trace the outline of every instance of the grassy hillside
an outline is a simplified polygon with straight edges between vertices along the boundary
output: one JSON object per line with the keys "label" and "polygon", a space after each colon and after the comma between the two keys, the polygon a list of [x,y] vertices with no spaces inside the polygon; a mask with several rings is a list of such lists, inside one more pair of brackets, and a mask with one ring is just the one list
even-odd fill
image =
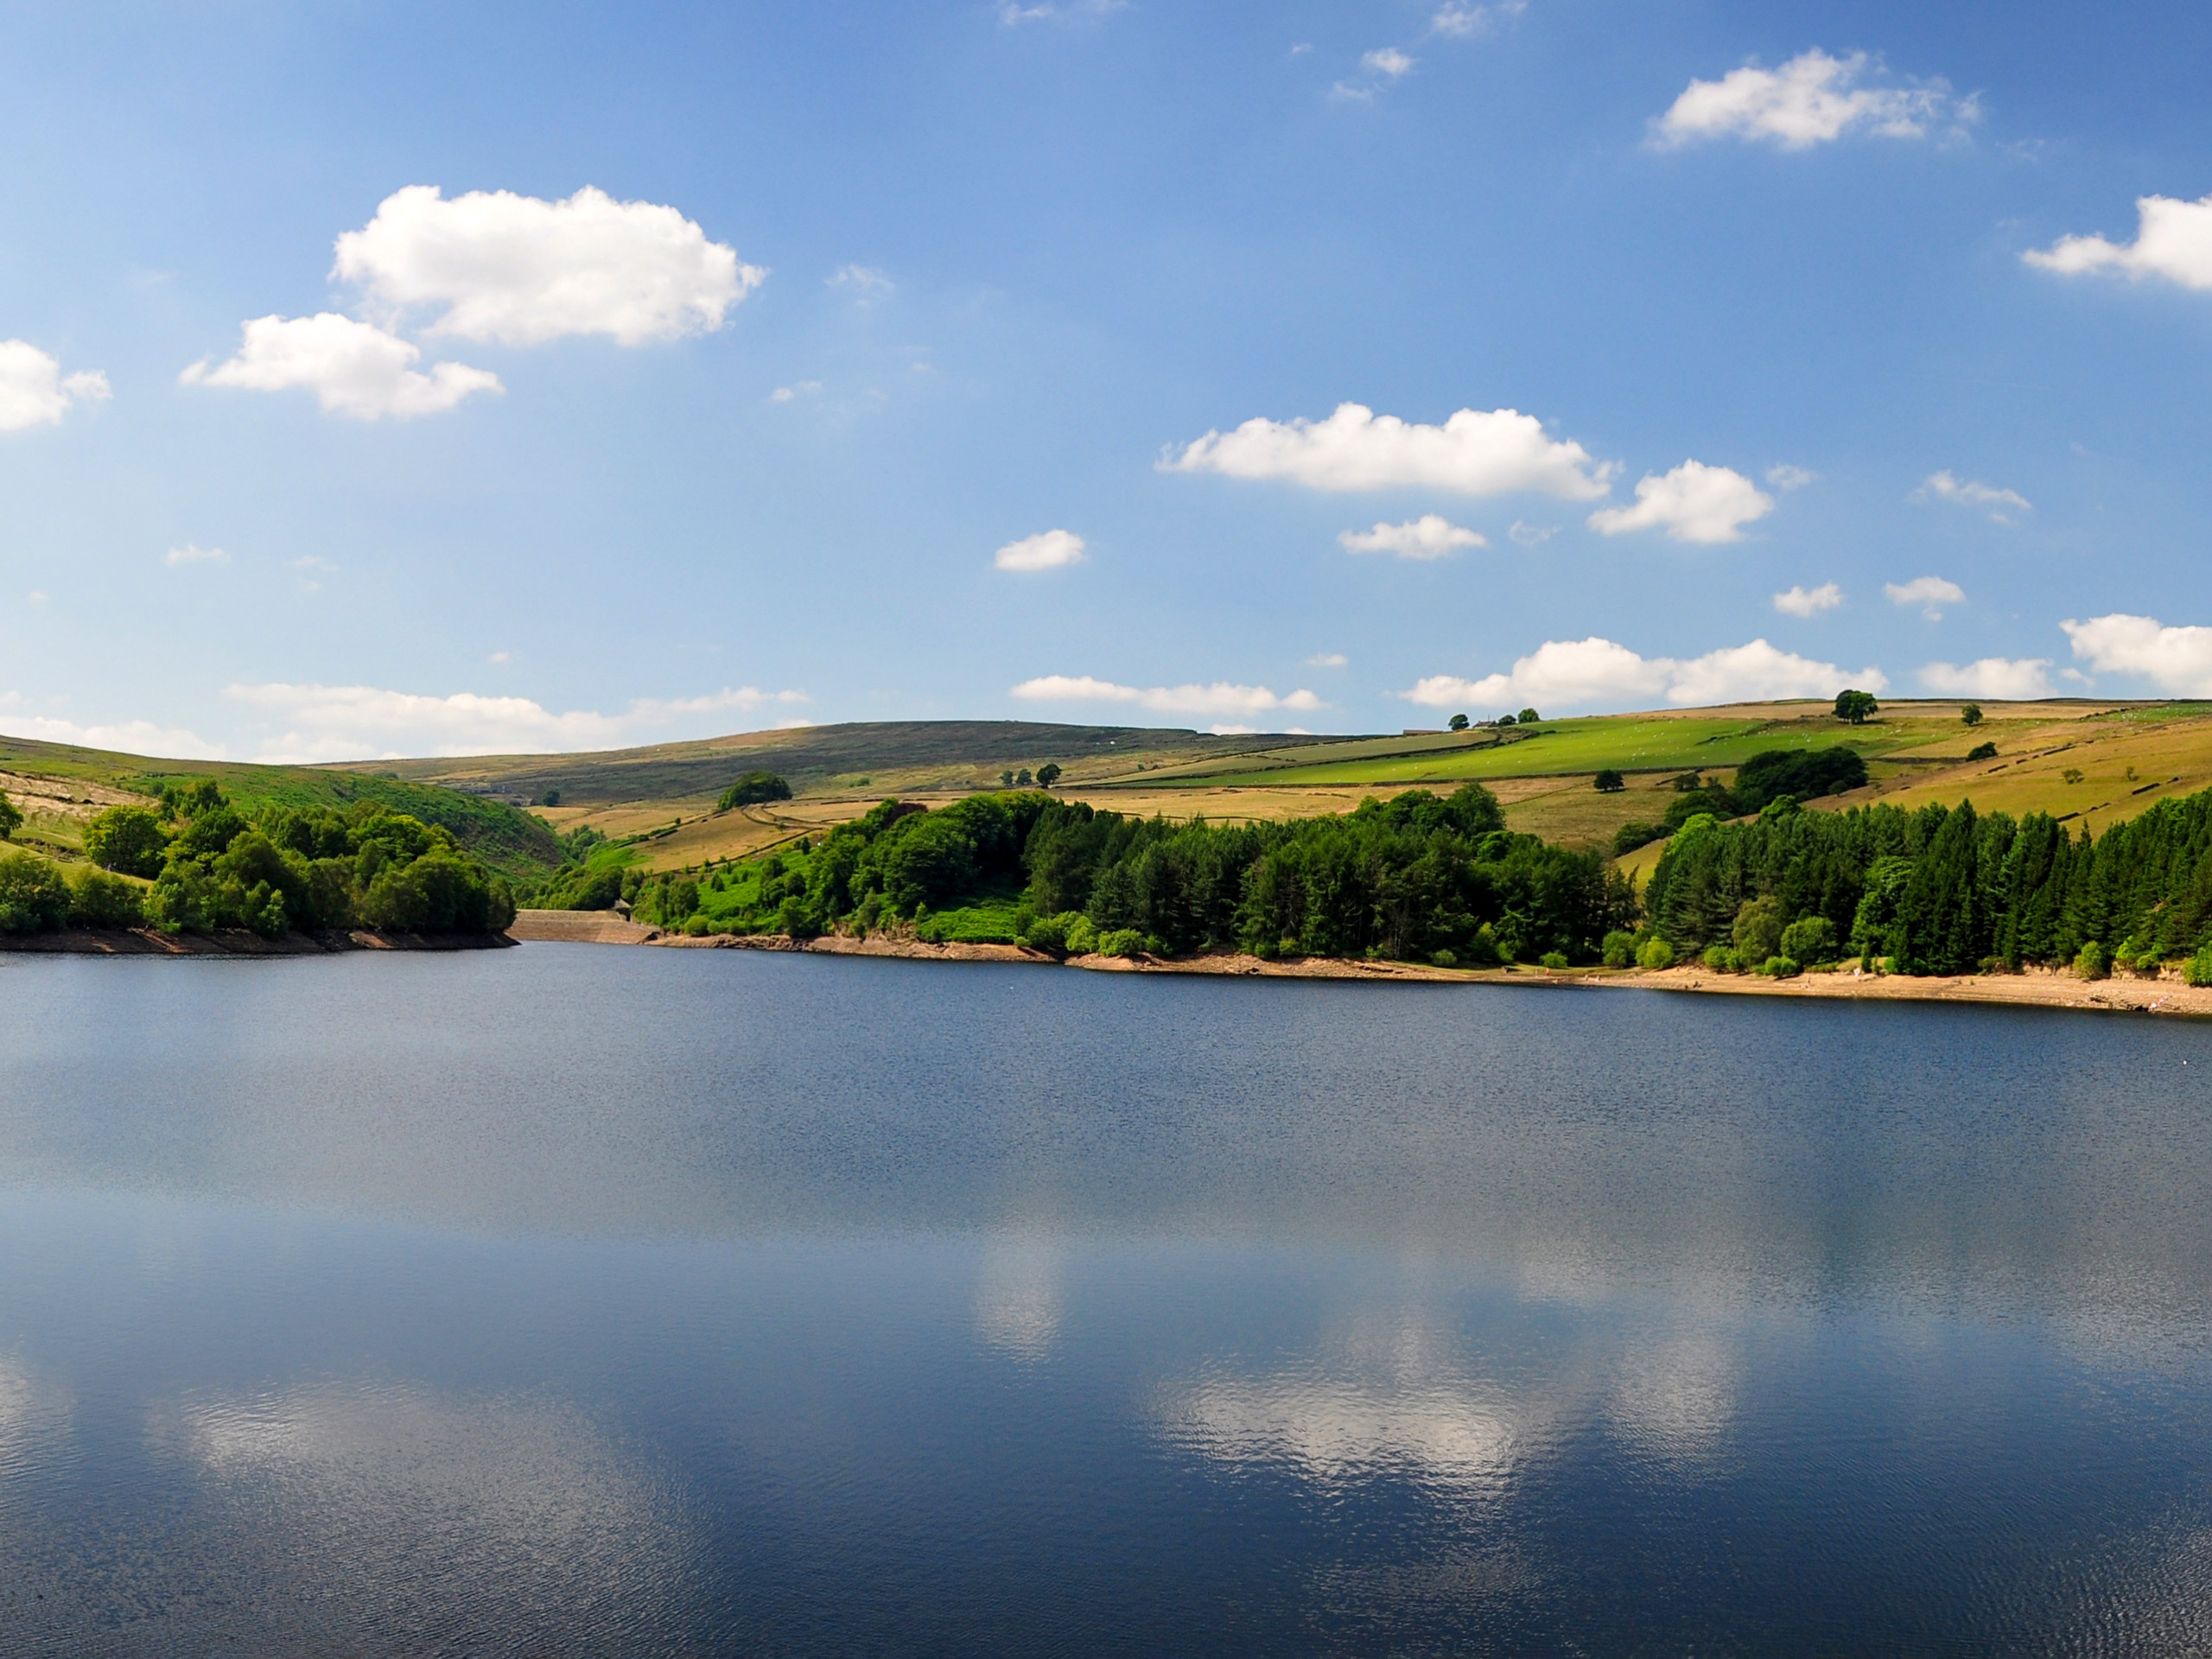
{"label": "grassy hillside", "polygon": [[545,823],[505,803],[378,772],[160,760],[0,736],[0,785],[25,811],[29,820],[20,838],[67,855],[79,848],[85,823],[106,806],[142,798],[169,783],[213,778],[233,800],[247,810],[266,805],[347,805],[366,798],[447,828],[480,861],[518,880],[532,880],[559,861],[558,841]]}

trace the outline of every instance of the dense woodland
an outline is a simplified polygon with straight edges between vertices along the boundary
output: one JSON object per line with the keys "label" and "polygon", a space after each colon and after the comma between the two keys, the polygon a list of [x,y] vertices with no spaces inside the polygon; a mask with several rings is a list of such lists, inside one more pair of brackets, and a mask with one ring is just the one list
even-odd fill
{"label": "dense woodland", "polygon": [[93,820],[85,836],[87,866],[68,869],[25,853],[0,855],[0,931],[40,931],[66,926],[157,926],[175,932],[247,928],[272,938],[293,931],[323,932],[358,926],[410,932],[478,934],[505,930],[515,907],[506,881],[465,854],[449,831],[368,800],[349,808],[276,806],[242,814],[213,781],[165,790],[149,805],[111,807]]}

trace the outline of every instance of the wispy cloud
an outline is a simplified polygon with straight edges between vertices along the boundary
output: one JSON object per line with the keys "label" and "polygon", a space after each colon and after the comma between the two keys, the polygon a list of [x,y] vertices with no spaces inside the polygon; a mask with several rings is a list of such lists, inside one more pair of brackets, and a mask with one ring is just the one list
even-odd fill
{"label": "wispy cloud", "polygon": [[1830,582],[1809,589],[1800,585],[1772,596],[1773,607],[1779,613],[1801,618],[1808,618],[1840,606],[1845,596],[1837,582]]}
{"label": "wispy cloud", "polygon": [[1771,70],[1751,62],[1713,81],[1693,80],[1666,112],[1652,123],[1652,143],[1662,149],[1725,137],[1768,142],[1784,150],[1800,150],[1862,132],[1895,138],[1919,138],[1945,121],[1959,130],[1980,119],[1975,99],[1955,98],[1948,83],[1940,79],[1900,85],[1878,84],[1881,63],[1862,51],[1839,59],[1815,48]]}
{"label": "wispy cloud", "polygon": [[1012,688],[1012,696],[1028,701],[1123,704],[1138,707],[1154,713],[1195,718],[1247,718],[1279,710],[1313,711],[1325,706],[1314,692],[1302,688],[1280,696],[1268,687],[1221,682],[1149,687],[1127,685],[1084,676],[1052,675],[1030,679]]}
{"label": "wispy cloud", "polygon": [[2016,515],[2032,512],[2031,502],[2016,492],[1971,480],[1961,480],[1947,469],[1929,475],[1908,498],[1915,503],[1949,503],[1985,512],[1994,523],[2011,524]]}
{"label": "wispy cloud", "polygon": [[1965,591],[1951,581],[1933,575],[1923,575],[1901,584],[1885,584],[1883,592],[1891,603],[1901,607],[1919,607],[1929,620],[1940,620],[1944,607],[1965,602]]}
{"label": "wispy cloud", "polygon": [[169,548],[163,556],[164,564],[173,567],[200,563],[226,563],[229,562],[230,555],[219,547],[202,548],[192,543]]}

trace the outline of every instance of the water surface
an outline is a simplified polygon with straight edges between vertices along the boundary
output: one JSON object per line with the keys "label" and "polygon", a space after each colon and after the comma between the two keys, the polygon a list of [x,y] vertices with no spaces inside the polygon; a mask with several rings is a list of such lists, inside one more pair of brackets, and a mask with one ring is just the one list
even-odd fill
{"label": "water surface", "polygon": [[1502,988],[1154,978],[859,960],[537,945],[496,954],[244,963],[0,958],[0,1648],[13,1652],[1288,1653],[2173,1650],[2212,1642],[2212,1164],[2204,1027],[2024,1011]]}

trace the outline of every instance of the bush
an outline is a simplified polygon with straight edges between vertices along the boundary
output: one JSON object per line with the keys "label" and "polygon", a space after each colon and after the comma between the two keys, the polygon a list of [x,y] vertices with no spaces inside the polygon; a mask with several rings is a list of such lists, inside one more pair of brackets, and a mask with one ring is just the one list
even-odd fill
{"label": "bush", "polygon": [[1601,961],[1605,967],[1618,969],[1630,967],[1634,961],[1637,946],[1636,936],[1625,931],[1615,930],[1605,935],[1601,948]]}
{"label": "bush", "polygon": [[145,919],[144,900],[141,889],[121,877],[93,869],[78,873],[70,882],[70,920],[77,925],[103,928],[125,928],[141,926]]}
{"label": "bush", "polygon": [[1477,931],[1468,945],[1467,960],[1472,965],[1478,967],[1497,967],[1507,959],[1491,924],[1484,923]]}
{"label": "bush", "polygon": [[1071,956],[1092,954],[1099,949],[1099,939],[1094,925],[1087,916],[1076,913],[1072,921],[1067,924],[1065,949]]}
{"label": "bush", "polygon": [[16,853],[0,857],[0,932],[34,932],[57,930],[67,918],[70,909],[70,893],[59,869],[54,864],[27,854]]}
{"label": "bush", "polygon": [[2212,943],[2207,943],[2186,961],[2182,970],[2184,983],[2193,987],[2212,986]]}
{"label": "bush", "polygon": [[1999,752],[1994,741],[1986,741],[1970,749],[1966,757],[1969,762],[1994,758]]}
{"label": "bush", "polygon": [[1456,967],[1458,963],[1457,955],[1447,947],[1433,952],[1430,959],[1433,965],[1441,968],[1448,969]]}
{"label": "bush", "polygon": [[1834,927],[1827,917],[1809,916],[1802,918],[1783,929],[1780,939],[1780,955],[1801,963],[1822,963],[1836,961],[1840,949]]}
{"label": "bush", "polygon": [[716,811],[728,811],[738,807],[791,798],[792,790],[787,782],[772,772],[761,768],[745,773],[727,788],[717,802]]}
{"label": "bush", "polygon": [[1777,954],[1768,958],[1753,971],[1763,976],[1783,979],[1797,976],[1802,970],[1800,963],[1786,956]]}
{"label": "bush", "polygon": [[1669,833],[1663,826],[1644,823],[1631,823],[1622,825],[1616,830],[1612,844],[1613,855],[1617,857],[1624,856],[1652,842],[1664,838]]}
{"label": "bush", "polygon": [[98,815],[88,826],[83,841],[86,854],[92,862],[108,871],[149,879],[159,874],[168,839],[156,814],[146,808],[125,805],[110,808]]}
{"label": "bush", "polygon": [[1645,969],[1658,970],[1670,968],[1675,964],[1675,956],[1672,945],[1664,938],[1655,938],[1646,943],[1638,954],[1638,965]]}
{"label": "bush", "polygon": [[2083,944],[2074,960],[2073,971],[2081,978],[2087,981],[2103,980],[2110,976],[2111,955],[2101,943],[2092,940]]}
{"label": "bush", "polygon": [[1626,784],[1622,773],[1618,769],[1607,768],[1599,770],[1595,775],[1594,786],[1600,792],[1618,792],[1626,789]]}
{"label": "bush", "polygon": [[1032,948],[1058,955],[1067,951],[1067,937],[1071,924],[1080,917],[1075,912],[1067,912],[1058,916],[1033,918],[1018,941]]}
{"label": "bush", "polygon": [[1096,944],[1097,953],[1109,957],[1128,958],[1135,957],[1144,951],[1147,942],[1145,936],[1136,929],[1120,929],[1107,933],[1099,938]]}
{"label": "bush", "polygon": [[1740,970],[1740,959],[1733,949],[1726,945],[1716,943],[1707,946],[1702,957],[1703,964],[1708,970],[1719,973],[1733,973]]}
{"label": "bush", "polygon": [[1540,958],[1540,963],[1547,971],[1554,972],[1567,969],[1570,964],[1565,954],[1554,950],[1542,955]]}

